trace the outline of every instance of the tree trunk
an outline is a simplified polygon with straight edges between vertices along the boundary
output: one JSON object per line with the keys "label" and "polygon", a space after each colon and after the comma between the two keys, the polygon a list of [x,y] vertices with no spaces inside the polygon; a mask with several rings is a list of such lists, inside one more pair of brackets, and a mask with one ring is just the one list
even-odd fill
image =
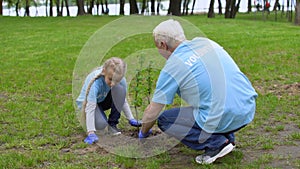
{"label": "tree trunk", "polygon": [[60,5],[59,7],[60,0],[56,0],[57,16],[62,16],[62,12],[60,10]]}
{"label": "tree trunk", "polygon": [[3,15],[3,4],[2,6],[3,0],[0,0],[0,15]]}
{"label": "tree trunk", "polygon": [[151,0],[151,15],[155,15],[155,0]]}
{"label": "tree trunk", "polygon": [[218,14],[221,15],[222,15],[222,5],[221,0],[218,0],[218,4],[219,4],[218,8],[219,10]]}
{"label": "tree trunk", "polygon": [[160,10],[161,0],[157,0],[157,9],[156,7],[157,15],[161,14],[160,13]]}
{"label": "tree trunk", "polygon": [[105,0],[105,6],[106,10],[105,8],[105,14],[108,15],[109,13],[108,2],[109,1]]}
{"label": "tree trunk", "polygon": [[24,16],[30,16],[30,11],[29,9],[30,5],[29,7],[30,3],[29,5],[29,0],[26,0],[25,8],[25,12]]}
{"label": "tree trunk", "polygon": [[64,3],[63,5],[64,0],[61,0],[61,6],[60,9],[61,7],[60,13],[62,17],[63,15],[63,11]]}
{"label": "tree trunk", "polygon": [[91,14],[92,16],[92,12],[94,5],[94,0],[90,0],[90,5],[88,9],[88,14]]}
{"label": "tree trunk", "polygon": [[181,0],[170,0],[168,14],[171,15],[179,16],[181,15],[180,10],[181,12]]}
{"label": "tree trunk", "polygon": [[280,5],[279,0],[276,0],[274,4],[273,11],[277,11],[278,10],[279,12],[280,8]]}
{"label": "tree trunk", "polygon": [[67,16],[71,16],[70,15],[69,7],[68,0],[65,0],[65,4],[67,12]]}
{"label": "tree trunk", "polygon": [[235,6],[236,0],[231,0],[230,9],[230,18],[234,18],[235,8]]}
{"label": "tree trunk", "polygon": [[214,10],[214,0],[211,0],[210,3],[208,14],[208,18],[214,18],[215,17]]}
{"label": "tree trunk", "polygon": [[238,3],[235,5],[232,18],[235,18],[236,15],[239,10],[241,0],[238,0]]}
{"label": "tree trunk", "polygon": [[19,11],[18,13],[19,5],[20,0],[17,0],[15,10],[16,12],[16,16],[19,16]]}
{"label": "tree trunk", "polygon": [[80,16],[85,14],[84,5],[84,0],[77,0],[78,11],[77,16]]}
{"label": "tree trunk", "polygon": [[50,8],[50,15],[52,18],[53,14],[53,0],[50,0],[50,6],[49,4]]}
{"label": "tree trunk", "polygon": [[97,0],[96,3],[97,15],[99,15],[99,8],[100,4],[99,0]]}
{"label": "tree trunk", "polygon": [[235,18],[237,12],[238,12],[241,0],[238,0],[237,6],[236,4],[236,0],[226,0],[225,14],[225,18]]}
{"label": "tree trunk", "polygon": [[196,0],[193,0],[193,5],[192,6],[191,13],[189,14],[193,15],[194,13],[194,8]]}
{"label": "tree trunk", "polygon": [[230,18],[230,6],[231,0],[226,0],[225,11],[225,18]]}
{"label": "tree trunk", "polygon": [[141,14],[143,15],[146,9],[146,0],[144,0],[142,1],[142,5]]}
{"label": "tree trunk", "polygon": [[296,2],[295,11],[295,23],[296,25],[300,25],[300,1],[299,0]]}
{"label": "tree trunk", "polygon": [[104,14],[105,12],[104,7],[103,0],[100,0],[101,8],[102,12],[100,13]]}
{"label": "tree trunk", "polygon": [[188,11],[189,0],[184,0],[183,2],[183,6],[182,15],[187,15]]}
{"label": "tree trunk", "polygon": [[130,6],[130,14],[138,14],[139,13],[136,0],[129,0]]}
{"label": "tree trunk", "polygon": [[252,7],[251,0],[248,0],[248,8],[247,13],[251,13],[252,9]]}
{"label": "tree trunk", "polygon": [[45,9],[46,15],[47,18],[48,16],[48,9],[47,11],[48,7],[48,0],[46,0],[45,3],[45,7],[46,11]]}
{"label": "tree trunk", "polygon": [[120,0],[120,15],[124,15],[125,14],[124,9],[125,4],[125,0]]}

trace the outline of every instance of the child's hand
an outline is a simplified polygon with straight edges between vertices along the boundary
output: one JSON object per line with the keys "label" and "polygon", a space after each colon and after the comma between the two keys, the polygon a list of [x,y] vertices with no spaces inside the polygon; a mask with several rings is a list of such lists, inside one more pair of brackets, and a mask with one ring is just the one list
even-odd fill
{"label": "child's hand", "polygon": [[141,127],[142,126],[142,122],[139,120],[134,119],[130,119],[129,122],[130,125],[136,127]]}

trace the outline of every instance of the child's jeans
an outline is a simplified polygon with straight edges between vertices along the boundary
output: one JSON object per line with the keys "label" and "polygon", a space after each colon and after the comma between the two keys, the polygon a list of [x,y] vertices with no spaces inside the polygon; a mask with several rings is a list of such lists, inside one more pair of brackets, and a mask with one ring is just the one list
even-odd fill
{"label": "child's jeans", "polygon": [[227,139],[231,142],[234,142],[234,131],[232,132],[222,134],[208,133],[201,129],[195,121],[193,114],[193,107],[182,107],[180,108],[175,108],[168,110],[164,111],[158,118],[158,124],[159,128],[167,134],[172,136],[179,140],[184,144],[193,149],[198,150],[204,150],[208,149],[213,150],[217,149],[225,143]]}
{"label": "child's jeans", "polygon": [[[118,84],[119,85],[114,86],[111,90],[107,95],[104,101],[101,102],[97,104],[95,114],[95,126],[96,130],[100,130],[104,129],[107,125],[108,124],[111,126],[116,126],[119,122],[120,117],[121,115],[120,113],[124,104],[125,101],[126,91],[124,87],[122,85]],[[104,111],[109,110],[107,109],[111,109],[108,118],[108,120]]]}

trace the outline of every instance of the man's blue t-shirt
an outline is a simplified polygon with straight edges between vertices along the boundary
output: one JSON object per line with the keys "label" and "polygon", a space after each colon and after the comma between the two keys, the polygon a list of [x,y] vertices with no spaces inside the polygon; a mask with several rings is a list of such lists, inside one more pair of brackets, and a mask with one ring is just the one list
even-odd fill
{"label": "man's blue t-shirt", "polygon": [[[106,83],[105,80],[104,76],[100,76],[99,78],[95,80],[90,89],[88,95],[87,100],[88,102],[99,103],[103,101],[105,101],[104,100],[111,89]],[[82,104],[84,101],[86,97],[86,94],[88,86],[93,79],[99,75],[102,71],[102,67],[100,67],[93,71],[86,77],[85,82],[82,88],[79,96],[76,101],[78,108],[80,109],[82,108]],[[126,90],[127,87],[125,78],[121,78],[123,79],[120,81],[120,83]]]}
{"label": "man's blue t-shirt", "polygon": [[194,108],[194,116],[195,120],[200,127],[207,132],[212,133],[223,133],[231,131],[243,126],[249,123],[253,120],[255,112],[255,101],[257,94],[248,79],[240,70],[228,53],[220,46],[216,43],[206,38],[196,38],[191,41],[186,41],[180,44],[172,54],[167,61],[159,76],[156,86],[156,90],[152,99],[153,102],[164,104],[172,104],[176,93],[186,102]]}

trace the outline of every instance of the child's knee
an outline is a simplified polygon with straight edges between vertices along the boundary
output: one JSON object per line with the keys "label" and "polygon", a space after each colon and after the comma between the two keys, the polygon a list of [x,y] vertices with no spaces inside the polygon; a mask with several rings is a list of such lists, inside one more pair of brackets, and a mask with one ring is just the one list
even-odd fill
{"label": "child's knee", "polygon": [[108,124],[106,123],[97,123],[96,125],[95,123],[96,130],[102,130],[106,128]]}

